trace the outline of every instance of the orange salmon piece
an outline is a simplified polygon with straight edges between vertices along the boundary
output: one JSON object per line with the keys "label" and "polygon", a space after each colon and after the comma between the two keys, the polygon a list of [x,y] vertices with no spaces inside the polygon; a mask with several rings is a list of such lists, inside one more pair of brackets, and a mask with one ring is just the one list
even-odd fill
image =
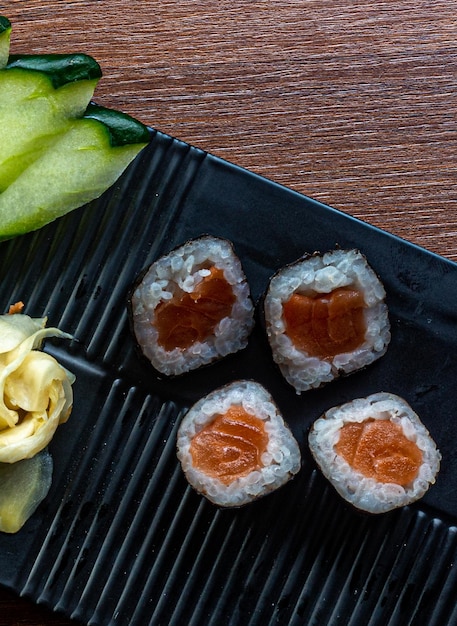
{"label": "orange salmon piece", "polygon": [[366,327],[364,316],[365,303],[362,294],[355,289],[339,288],[330,293],[311,296],[295,293],[283,304],[283,315],[286,327],[286,333],[297,348],[306,352],[310,355],[323,359],[333,357],[338,354],[355,350],[363,343]]}
{"label": "orange salmon piece", "polygon": [[216,478],[227,485],[231,483],[236,479],[262,467],[261,456],[266,451],[268,439],[263,420],[247,412],[240,406],[233,406],[224,414],[217,415],[215,419],[201,430],[192,440],[190,449],[194,466],[209,476]]}
{"label": "orange salmon piece", "polygon": [[162,302],[156,307],[154,325],[158,331],[158,344],[169,352],[175,348],[186,349],[196,342],[203,341],[211,335],[219,322],[225,317],[229,316],[236,298],[231,287],[225,278],[222,270],[212,266],[209,275],[204,277],[192,293],[182,292],[176,295],[170,300]]}
{"label": "orange salmon piece", "polygon": [[417,477],[422,460],[422,453],[416,444],[405,436],[400,426],[389,420],[379,420],[369,419],[361,423],[347,423],[340,429],[340,438],[335,447],[337,454],[343,457],[352,468],[367,477],[385,483],[394,483],[404,487]]}

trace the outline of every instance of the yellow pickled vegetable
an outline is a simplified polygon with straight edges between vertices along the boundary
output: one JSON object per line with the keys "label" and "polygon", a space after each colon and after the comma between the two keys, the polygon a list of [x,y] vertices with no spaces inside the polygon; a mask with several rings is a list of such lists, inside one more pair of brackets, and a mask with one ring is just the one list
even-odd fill
{"label": "yellow pickled vegetable", "polygon": [[76,378],[62,366],[50,355],[40,351],[43,340],[48,337],[72,338],[57,328],[46,328],[46,318],[35,319],[23,314],[0,315],[0,463],[15,463],[20,460],[32,457],[45,448],[52,438],[58,425],[66,421],[71,411],[73,402],[72,384]]}

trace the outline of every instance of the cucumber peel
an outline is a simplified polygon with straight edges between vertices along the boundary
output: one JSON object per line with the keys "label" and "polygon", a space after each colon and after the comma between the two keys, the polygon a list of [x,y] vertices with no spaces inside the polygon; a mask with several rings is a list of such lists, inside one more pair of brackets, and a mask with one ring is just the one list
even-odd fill
{"label": "cucumber peel", "polygon": [[11,28],[11,24],[9,20],[5,17],[0,15],[0,69],[4,68],[7,62],[9,53],[10,44]]}
{"label": "cucumber peel", "polygon": [[0,122],[5,130],[0,143],[0,241],[35,230],[98,197],[115,182],[129,164],[151,139],[151,133],[145,125],[124,113],[92,104],[93,94],[102,74],[99,64],[87,54],[8,55],[11,27],[9,20],[0,16]]}
{"label": "cucumber peel", "polygon": [[[138,144],[112,145],[110,132],[108,127],[94,119],[81,118],[32,164],[0,195],[0,238],[7,239],[38,228],[99,196],[115,182],[119,175],[119,169],[125,169],[139,151]],[[41,184],[46,177],[46,185]],[[30,189],[34,190],[33,194],[28,193]]]}
{"label": "cucumber peel", "polygon": [[103,124],[109,132],[110,142],[113,147],[118,146],[123,146],[134,143],[147,143],[150,139],[150,130],[140,122],[121,112],[100,106],[90,102],[84,114],[84,119],[93,119]]}
{"label": "cucumber peel", "polygon": [[100,79],[102,75],[101,69],[98,63],[91,57],[85,54],[73,53],[75,54],[19,55],[9,55],[6,68],[16,68],[36,72],[47,75],[51,81],[55,89],[74,81],[96,79]]}

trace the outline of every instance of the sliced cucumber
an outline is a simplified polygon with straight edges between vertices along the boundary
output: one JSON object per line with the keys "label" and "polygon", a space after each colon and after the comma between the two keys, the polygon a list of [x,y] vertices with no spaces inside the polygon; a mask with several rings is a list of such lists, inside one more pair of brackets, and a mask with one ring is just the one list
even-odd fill
{"label": "sliced cucumber", "polygon": [[7,17],[0,15],[0,34],[7,30],[11,31],[11,23],[9,19]]}
{"label": "sliced cucumber", "polygon": [[74,122],[71,128],[38,159],[25,170],[0,196],[0,241],[38,228],[99,196],[112,185],[122,172],[144,146],[145,142],[118,146],[112,146],[112,136],[109,127],[95,119],[83,118]]}
{"label": "sliced cucumber", "polygon": [[0,69],[4,68],[7,62],[9,53],[10,44],[11,28],[11,24],[9,20],[5,17],[0,15]]}
{"label": "sliced cucumber", "polygon": [[150,132],[145,125],[131,117],[119,111],[110,109],[91,103],[87,107],[83,118],[96,120],[102,123],[107,129],[109,133],[111,146],[124,146],[130,144],[147,144],[150,140]]}
{"label": "sliced cucumber", "polygon": [[[82,54],[56,55],[10,55],[0,68],[0,123],[3,129],[0,144],[0,241],[38,228],[97,197],[113,184],[130,162],[150,140],[150,133],[147,127],[127,115],[90,104],[97,83],[101,76],[100,66],[92,57]],[[7,19],[0,17],[0,55],[8,55],[11,25]]]}
{"label": "sliced cucumber", "polygon": [[62,86],[71,82],[85,80],[100,79],[102,75],[101,69],[99,65],[93,58],[88,55],[75,53],[63,55],[58,54],[46,55],[9,55],[7,66],[8,69],[15,68],[30,71],[38,72],[39,74],[48,76],[54,88],[57,89]]}
{"label": "sliced cucumber", "polygon": [[14,533],[18,532],[48,494],[52,480],[53,464],[52,457],[46,449],[31,458],[13,463],[0,463],[0,531],[7,533]]}
{"label": "sliced cucumber", "polygon": [[55,89],[49,75],[31,70],[8,67],[6,70],[0,71],[0,118],[4,127],[8,130],[3,135],[0,145],[0,192],[7,188],[21,173],[27,167],[56,141],[61,133],[68,130],[73,119],[82,116],[94,92],[98,78],[90,78],[64,84],[59,88]]}
{"label": "sliced cucumber", "polygon": [[101,77],[101,69],[97,62],[89,56],[78,54],[70,54],[63,57],[57,54],[55,62],[49,55],[23,56],[25,57],[10,56],[8,64],[0,74],[0,106],[22,106],[29,101],[33,104],[34,99],[46,98],[50,100],[52,105],[68,116],[78,117],[82,115],[93,96],[96,87]]}

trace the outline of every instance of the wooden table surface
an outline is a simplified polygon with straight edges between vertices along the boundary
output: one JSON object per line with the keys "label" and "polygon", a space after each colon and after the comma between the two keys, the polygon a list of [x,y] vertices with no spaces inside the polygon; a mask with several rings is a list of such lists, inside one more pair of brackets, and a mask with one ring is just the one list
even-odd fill
{"label": "wooden table surface", "polygon": [[[3,1],[0,10],[13,22],[12,53],[85,52],[97,58],[105,74],[95,92],[98,103],[121,109],[160,130],[389,231],[457,262],[457,20],[454,4],[448,0],[380,0],[376,2],[347,0],[222,0],[133,2],[57,1],[30,0],[26,3]],[[70,625],[74,623],[5,590],[0,590],[0,626]]]}

